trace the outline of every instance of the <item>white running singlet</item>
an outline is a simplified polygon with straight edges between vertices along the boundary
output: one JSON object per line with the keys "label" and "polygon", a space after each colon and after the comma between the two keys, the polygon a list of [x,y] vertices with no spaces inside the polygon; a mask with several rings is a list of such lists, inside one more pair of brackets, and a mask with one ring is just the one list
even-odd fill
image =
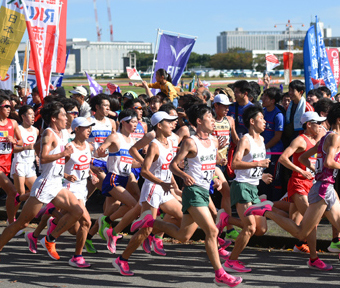
{"label": "white running singlet", "polygon": [[[15,165],[17,163],[27,163],[27,165],[31,164],[34,162],[35,158],[35,153],[34,149],[32,150],[25,150],[21,152],[15,153],[14,152],[13,163],[12,165]],[[21,133],[22,138],[24,147],[29,145],[31,144],[35,144],[37,139],[37,132],[36,128],[32,126],[32,130],[31,132],[26,129],[21,125],[18,125],[19,129]]]}

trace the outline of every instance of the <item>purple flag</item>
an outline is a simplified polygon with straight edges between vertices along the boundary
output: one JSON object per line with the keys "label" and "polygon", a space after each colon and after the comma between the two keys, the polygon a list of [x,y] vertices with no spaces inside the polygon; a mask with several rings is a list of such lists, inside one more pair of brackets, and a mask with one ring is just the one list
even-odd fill
{"label": "purple flag", "polygon": [[103,87],[101,86],[85,71],[85,73],[87,77],[89,83],[91,94],[90,96],[92,97],[97,95],[101,93],[102,93]]}
{"label": "purple flag", "polygon": [[[155,72],[159,69],[164,69],[171,75],[172,79],[172,85],[176,86],[185,68],[189,58],[192,50],[195,43],[195,39],[186,38],[182,37],[168,35],[163,33],[161,36],[158,52],[157,58],[157,62],[155,66]],[[156,73],[154,73],[153,78],[153,83],[156,82]]]}

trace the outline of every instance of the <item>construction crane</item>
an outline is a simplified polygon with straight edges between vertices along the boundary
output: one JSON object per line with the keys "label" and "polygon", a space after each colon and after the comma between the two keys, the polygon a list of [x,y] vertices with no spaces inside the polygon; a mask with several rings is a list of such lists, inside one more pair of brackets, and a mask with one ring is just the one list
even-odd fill
{"label": "construction crane", "polygon": [[113,27],[111,17],[110,2],[110,0],[107,0],[108,17],[109,21],[110,37],[111,42],[113,42]]}
{"label": "construction crane", "polygon": [[96,23],[97,35],[97,41],[100,42],[101,40],[101,34],[102,34],[101,30],[99,26],[97,11],[96,0],[93,0],[94,5],[95,19]]}

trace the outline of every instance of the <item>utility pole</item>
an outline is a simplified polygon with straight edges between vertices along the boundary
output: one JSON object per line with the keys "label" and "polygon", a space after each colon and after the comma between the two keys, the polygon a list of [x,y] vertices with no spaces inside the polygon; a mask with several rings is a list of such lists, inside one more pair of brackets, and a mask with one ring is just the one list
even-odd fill
{"label": "utility pole", "polygon": [[97,11],[96,0],[93,0],[94,5],[95,19],[96,23],[97,35],[97,41],[100,42],[101,42],[101,30],[99,26]]}
{"label": "utility pole", "polygon": [[107,4],[108,16],[109,22],[110,38],[111,42],[113,42],[113,27],[111,17],[110,2],[110,0],[107,0]]}

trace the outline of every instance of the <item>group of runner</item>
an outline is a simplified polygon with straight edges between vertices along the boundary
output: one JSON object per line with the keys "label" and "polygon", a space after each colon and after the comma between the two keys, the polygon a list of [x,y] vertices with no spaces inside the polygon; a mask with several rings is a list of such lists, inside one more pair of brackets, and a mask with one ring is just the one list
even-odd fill
{"label": "group of runner", "polygon": [[[65,230],[76,236],[75,252],[68,264],[79,269],[92,266],[83,258],[83,246],[90,253],[97,253],[92,237],[98,232],[111,253],[116,253],[116,244],[123,229],[131,224],[131,232],[135,232],[124,251],[111,263],[122,275],[132,276],[128,261],[138,247],[142,246],[145,252],[166,256],[162,240],[164,233],[183,242],[188,241],[199,226],[205,233],[205,249],[215,272],[214,282],[219,286],[237,286],[243,279],[227,273],[251,272],[238,258],[252,235],[263,235],[267,229],[266,217],[273,220],[301,241],[298,246],[305,245],[310,253],[309,267],[321,270],[329,270],[333,268],[319,259],[316,252],[316,227],[323,215],[329,219],[336,231],[340,231],[338,198],[333,186],[339,163],[340,104],[334,104],[327,117],[321,117],[315,112],[307,112],[302,115],[303,133],[295,139],[280,157],[280,162],[294,172],[288,183],[289,214],[275,207],[281,207],[258,195],[257,187],[261,179],[266,184],[273,182],[273,175],[262,172],[269,164],[262,134],[266,126],[262,106],[252,105],[243,110],[242,122],[248,132],[241,137],[236,133],[234,119],[226,116],[231,102],[226,94],[215,95],[211,109],[198,98],[192,97],[183,105],[188,122],[184,124],[186,128],[175,132],[178,120],[177,112],[184,113],[169,103],[163,105],[149,118],[153,131],[148,131],[141,112],[142,102],[139,98],[133,99],[131,108],[123,109],[115,120],[109,118],[111,101],[108,95],[100,94],[89,100],[93,116],[87,118],[79,117],[79,108],[67,99],[46,103],[40,112],[46,128],[40,131],[34,127],[34,112],[32,106],[24,105],[19,111],[22,125],[9,118],[10,104],[8,98],[0,96],[0,184],[7,195],[6,206],[9,224],[0,237],[0,251],[14,235],[19,235],[35,216],[41,220],[34,232],[25,232],[25,238],[32,253],[38,253],[38,236],[47,225],[47,235],[39,241],[53,260],[60,260],[56,247],[56,240]],[[91,227],[91,218],[86,208],[86,201],[97,188],[106,196],[102,215]],[[237,146],[231,165],[236,175],[230,188],[223,172],[226,163],[227,151],[232,140]],[[216,190],[222,194],[221,209],[216,208],[209,194]],[[19,217],[14,217],[21,201],[25,202]],[[327,132],[319,125],[327,120],[331,128]],[[231,206],[236,206],[238,217],[232,217]],[[230,252],[225,249],[234,241],[234,249]],[[225,240],[220,236],[227,226]],[[36,177],[36,163],[41,175]],[[241,228],[240,234],[235,230],[234,225]],[[14,186],[9,179],[9,173],[14,181]],[[140,186],[140,176],[145,180]],[[221,265],[221,258],[226,262]]]}

